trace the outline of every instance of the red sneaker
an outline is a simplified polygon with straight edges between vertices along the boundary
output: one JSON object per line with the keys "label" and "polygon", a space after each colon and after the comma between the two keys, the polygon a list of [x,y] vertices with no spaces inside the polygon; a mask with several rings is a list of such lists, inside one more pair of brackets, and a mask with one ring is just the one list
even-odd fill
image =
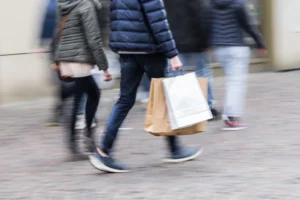
{"label": "red sneaker", "polygon": [[222,129],[222,130],[229,131],[234,131],[247,129],[248,127],[244,124],[240,118],[233,117],[229,117],[225,115],[223,115],[223,118],[225,125]]}

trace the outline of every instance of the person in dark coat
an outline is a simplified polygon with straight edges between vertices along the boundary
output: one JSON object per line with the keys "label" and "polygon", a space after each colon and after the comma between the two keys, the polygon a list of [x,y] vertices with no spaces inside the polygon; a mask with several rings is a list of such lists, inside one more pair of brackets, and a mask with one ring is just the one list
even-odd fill
{"label": "person in dark coat", "polygon": [[250,49],[245,40],[245,33],[251,36],[254,40],[259,54],[264,56],[267,52],[263,38],[257,27],[253,22],[246,8],[246,3],[242,0],[211,0],[212,6],[212,35],[211,42],[217,59],[223,68],[226,76],[226,87],[223,119],[225,123],[223,130],[239,130],[247,128],[247,127],[243,121],[244,110],[247,90],[247,78],[251,53]]}
{"label": "person in dark coat", "polygon": [[[128,170],[124,165],[115,160],[112,156],[113,145],[117,137],[118,131],[124,120],[134,104],[138,87],[145,72],[149,78],[161,78],[165,76],[165,71],[167,67],[167,59],[169,59],[173,70],[181,70],[182,66],[173,36],[170,30],[163,1],[161,0],[111,0],[111,29],[110,46],[112,50],[120,54],[121,70],[120,97],[114,107],[108,120],[103,139],[94,154],[90,156],[90,162],[96,169],[107,172],[127,172]],[[182,162],[194,159],[201,153],[202,148],[185,149],[180,145],[177,136],[169,136],[167,140],[171,154],[166,160],[168,162]]]}
{"label": "person in dark coat", "polygon": [[[212,69],[209,65],[209,53],[211,34],[210,21],[211,9],[208,2],[204,0],[190,0],[186,1],[178,0],[164,0],[172,33],[173,33],[176,43],[176,45],[180,53],[180,57],[183,63],[183,69],[190,65],[196,65],[196,73],[198,77],[206,77],[208,80],[208,103],[214,118],[212,119],[220,119],[220,113],[214,108],[213,85],[212,83],[213,79]],[[172,76],[175,74],[168,69],[168,76]]]}

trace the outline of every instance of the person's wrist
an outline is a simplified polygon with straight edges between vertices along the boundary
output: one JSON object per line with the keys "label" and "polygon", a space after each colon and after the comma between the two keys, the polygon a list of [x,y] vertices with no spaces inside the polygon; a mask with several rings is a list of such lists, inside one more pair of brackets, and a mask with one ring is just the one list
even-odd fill
{"label": "person's wrist", "polygon": [[170,59],[176,58],[177,57],[179,53],[177,49],[175,49],[173,50],[167,54],[167,57]]}

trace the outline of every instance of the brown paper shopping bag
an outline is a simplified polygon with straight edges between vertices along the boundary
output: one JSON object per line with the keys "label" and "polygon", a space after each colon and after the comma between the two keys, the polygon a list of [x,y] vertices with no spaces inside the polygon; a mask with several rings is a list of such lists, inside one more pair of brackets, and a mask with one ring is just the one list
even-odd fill
{"label": "brown paper shopping bag", "polygon": [[[207,126],[207,122],[202,122],[193,126],[187,128],[171,131],[170,126],[169,120],[165,98],[163,86],[162,79],[151,79],[151,85],[148,105],[147,109],[145,127],[145,131],[150,133],[156,136],[161,136],[184,135],[195,134],[206,131]],[[207,96],[207,82],[205,78],[199,78],[199,82],[204,94]]]}

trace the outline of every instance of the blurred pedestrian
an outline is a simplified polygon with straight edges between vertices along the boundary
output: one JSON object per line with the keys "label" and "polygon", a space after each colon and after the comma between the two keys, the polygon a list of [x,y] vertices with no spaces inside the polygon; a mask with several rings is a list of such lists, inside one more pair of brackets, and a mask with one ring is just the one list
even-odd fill
{"label": "blurred pedestrian", "polygon": [[[111,26],[112,30],[111,34],[110,45],[112,49],[120,54],[121,70],[120,97],[113,109],[109,118],[103,139],[100,146],[90,158],[91,164],[97,169],[108,172],[127,172],[127,168],[112,157],[112,149],[118,133],[119,129],[127,115],[135,103],[137,90],[143,76],[145,72],[149,78],[163,78],[167,67],[167,58],[169,58],[173,70],[181,70],[182,66],[174,40],[167,21],[165,9],[162,0],[113,0],[111,3]],[[169,161],[175,162],[182,162],[193,159],[201,153],[201,148],[190,149],[186,149],[180,146],[177,136],[171,136],[167,138],[171,154]]]}
{"label": "blurred pedestrian", "polygon": [[82,158],[82,156],[78,149],[78,145],[76,139],[76,133],[75,126],[78,108],[84,94],[87,94],[86,113],[86,122],[87,128],[85,144],[88,151],[93,151],[94,145],[93,138],[94,130],[91,126],[93,120],[97,109],[100,97],[100,91],[91,74],[92,67],[93,69],[96,64],[99,69],[104,71],[105,78],[106,82],[111,80],[111,76],[107,70],[108,66],[107,60],[103,50],[102,38],[96,11],[98,9],[96,5],[93,1],[79,0],[58,0],[59,10],[61,20],[55,43],[55,48],[54,59],[59,67],[60,75],[66,79],[71,79],[75,82],[74,93],[74,104],[71,121],[69,129],[69,148],[74,159]]}
{"label": "blurred pedestrian", "polygon": [[247,128],[242,119],[244,115],[245,101],[247,90],[247,78],[250,59],[250,49],[244,41],[244,32],[248,33],[255,41],[257,45],[258,52],[261,56],[266,54],[265,46],[263,38],[250,16],[245,7],[245,2],[240,0],[211,0],[212,6],[212,44],[214,48],[215,55],[218,61],[223,67],[226,77],[226,88],[225,95],[224,114],[223,116],[225,124],[224,130],[239,130]]}
{"label": "blurred pedestrian", "polygon": [[[41,49],[40,49],[35,52],[42,53],[50,53],[53,49],[53,39],[55,36],[55,31],[57,23],[57,14],[58,10],[57,0],[48,0],[46,7],[46,10],[44,16],[41,33],[40,40]],[[51,126],[56,126],[61,125],[62,121],[63,112],[63,108],[66,100],[73,95],[74,90],[74,83],[70,82],[68,83],[60,81],[58,77],[56,72],[51,69],[52,79],[57,89],[55,106],[54,107],[51,118],[47,121],[46,125]],[[49,57],[50,62],[53,62],[53,54],[51,53]]]}
{"label": "blurred pedestrian", "polygon": [[[56,0],[48,0],[46,7],[46,11],[44,15],[42,28],[41,35],[41,40],[42,44],[44,44],[46,41],[46,46],[48,46],[53,38],[55,30],[56,24],[57,5],[57,4]],[[45,45],[41,45],[43,46]]]}
{"label": "blurred pedestrian", "polygon": [[[214,106],[213,85],[213,75],[212,70],[209,64],[209,53],[211,34],[210,21],[211,9],[209,5],[206,0],[190,0],[186,1],[178,0],[164,0],[170,24],[170,26],[176,42],[176,45],[180,53],[180,58],[183,64],[183,69],[185,70],[189,63],[196,65],[196,73],[198,77],[203,77],[207,78],[208,82],[208,103],[212,113],[215,120],[220,119],[220,113],[216,110]],[[175,75],[169,68],[167,74],[170,77]]]}

